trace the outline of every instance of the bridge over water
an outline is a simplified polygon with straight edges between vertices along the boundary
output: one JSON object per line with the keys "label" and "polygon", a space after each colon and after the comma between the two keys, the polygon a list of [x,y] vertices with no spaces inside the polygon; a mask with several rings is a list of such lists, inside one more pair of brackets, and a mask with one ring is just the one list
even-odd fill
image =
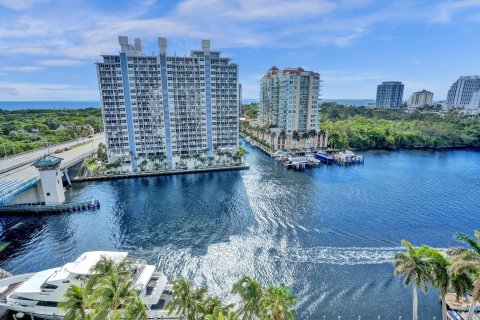
{"label": "bridge over water", "polygon": [[72,149],[55,154],[55,156],[63,158],[61,169],[64,171],[82,161],[97,151],[99,143],[104,142],[104,134],[97,134],[92,139],[84,141],[88,143],[82,145],[73,147],[76,143],[71,142],[48,149],[37,150],[14,157],[0,160],[0,205],[9,202],[16,196],[26,191],[36,187],[39,180],[39,173],[36,168],[31,165],[36,160],[50,151],[60,149],[67,147]]}

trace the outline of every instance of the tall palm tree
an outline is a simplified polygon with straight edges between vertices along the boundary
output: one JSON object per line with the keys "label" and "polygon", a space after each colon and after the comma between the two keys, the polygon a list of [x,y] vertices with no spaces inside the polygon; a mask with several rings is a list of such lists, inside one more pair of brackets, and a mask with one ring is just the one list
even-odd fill
{"label": "tall palm tree", "polygon": [[272,152],[275,150],[275,139],[277,135],[278,134],[274,131],[271,131],[270,134],[271,142],[272,148],[271,146]]}
{"label": "tall palm tree", "polygon": [[460,301],[460,297],[463,297],[467,295],[473,288],[472,280],[468,274],[464,273],[456,273],[450,274],[450,271],[449,273],[451,285],[452,290],[455,292],[456,296],[456,301],[458,302]]}
{"label": "tall palm tree", "polygon": [[282,145],[285,145],[285,141],[287,137],[286,131],[282,129],[279,135],[279,136],[282,140]]}
{"label": "tall palm tree", "polygon": [[87,312],[87,309],[89,309],[89,304],[90,296],[91,292],[86,288],[75,285],[71,285],[67,290],[65,294],[66,299],[67,300],[59,304],[61,308],[67,311],[64,317],[65,320],[85,320],[89,319]]}
{"label": "tall palm tree", "polygon": [[303,141],[303,147],[306,148],[306,144],[308,139],[309,139],[310,136],[308,132],[304,132],[301,136],[301,138]]}
{"label": "tall palm tree", "polygon": [[295,317],[295,313],[293,309],[293,306],[296,300],[296,297],[291,290],[291,289],[284,284],[280,284],[279,286],[273,287],[269,287],[267,291],[260,300],[260,305],[261,309],[260,312],[262,316],[261,319],[282,320],[293,320]]}
{"label": "tall palm tree", "polygon": [[140,320],[147,319],[147,316],[148,317],[146,308],[144,304],[141,300],[138,294],[132,294],[132,296],[128,304],[125,308],[126,309],[125,320]]}
{"label": "tall palm tree", "polygon": [[124,313],[124,308],[127,309],[134,296],[131,280],[123,278],[117,274],[110,274],[99,281],[98,285],[93,292],[93,298],[95,302],[94,309],[95,318],[104,319],[110,317],[114,319],[120,318]]}
{"label": "tall palm tree", "polygon": [[147,319],[147,314],[146,307],[141,300],[131,282],[131,273],[130,264],[127,262],[116,263],[112,260],[102,256],[101,259],[92,267],[91,271],[94,276],[86,283],[85,287],[80,287],[73,285],[67,290],[66,297],[66,301],[60,305],[66,310],[66,320],[90,319],[94,320],[113,319],[142,320]]}
{"label": "tall palm tree", "polygon": [[253,319],[258,316],[260,309],[260,300],[262,297],[264,289],[260,283],[249,276],[245,276],[234,284],[232,289],[232,293],[237,294],[241,297],[242,301],[242,305],[239,312],[242,316],[242,319]]}
{"label": "tall palm tree", "polygon": [[448,258],[443,253],[438,250],[433,248],[429,248],[426,252],[426,256],[428,257],[428,261],[430,268],[432,279],[432,283],[435,287],[439,289],[442,305],[442,319],[447,320],[447,315],[446,296],[450,287],[450,277],[448,273],[448,269],[451,264]]}
{"label": "tall palm tree", "polygon": [[236,312],[232,311],[226,311],[228,312],[222,311],[220,307],[216,306],[211,314],[209,314],[205,316],[205,320],[236,320],[238,319],[238,315]]}
{"label": "tall palm tree", "polygon": [[474,232],[474,238],[462,233],[456,235],[457,240],[466,244],[469,248],[454,248],[449,251],[452,258],[453,263],[449,270],[450,274],[466,273],[472,280],[473,289],[472,292],[472,300],[468,315],[467,320],[472,320],[475,310],[477,301],[480,301],[480,231],[476,230]]}
{"label": "tall palm tree", "polygon": [[289,148],[292,149],[292,145],[292,143],[295,147],[294,149],[296,149],[296,146],[297,143],[300,138],[300,136],[298,132],[294,130],[290,138],[289,144]]}
{"label": "tall palm tree", "polygon": [[169,314],[175,313],[183,316],[189,320],[194,320],[198,319],[200,314],[204,314],[205,309],[203,304],[205,300],[206,296],[206,290],[202,288],[198,289],[194,289],[190,282],[187,280],[182,278],[174,281],[173,284],[173,293],[172,298],[167,305],[165,309],[169,310]]}
{"label": "tall palm tree", "polygon": [[425,291],[427,290],[429,281],[431,280],[428,262],[425,255],[429,247],[423,246],[417,249],[415,249],[407,240],[402,240],[401,244],[408,250],[405,252],[399,252],[395,254],[395,275],[398,276],[404,275],[404,285],[407,286],[411,283],[413,284],[413,320],[418,320],[418,306],[417,287],[419,287]]}

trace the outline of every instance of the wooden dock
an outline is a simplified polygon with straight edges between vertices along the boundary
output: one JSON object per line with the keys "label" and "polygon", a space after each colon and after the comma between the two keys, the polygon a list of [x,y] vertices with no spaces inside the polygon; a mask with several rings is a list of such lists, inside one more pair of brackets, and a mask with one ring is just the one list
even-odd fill
{"label": "wooden dock", "polygon": [[100,202],[97,200],[90,200],[88,201],[79,202],[73,203],[68,203],[56,205],[30,204],[4,205],[0,206],[0,214],[48,214],[70,212],[74,212],[90,210],[97,209],[100,207]]}

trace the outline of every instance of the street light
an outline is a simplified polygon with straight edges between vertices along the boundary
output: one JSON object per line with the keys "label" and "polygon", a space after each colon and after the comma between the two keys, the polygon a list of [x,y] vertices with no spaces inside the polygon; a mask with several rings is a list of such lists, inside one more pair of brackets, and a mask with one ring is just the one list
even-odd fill
{"label": "street light", "polygon": [[7,153],[6,152],[5,143],[3,140],[3,147],[4,153],[4,157],[8,159]]}

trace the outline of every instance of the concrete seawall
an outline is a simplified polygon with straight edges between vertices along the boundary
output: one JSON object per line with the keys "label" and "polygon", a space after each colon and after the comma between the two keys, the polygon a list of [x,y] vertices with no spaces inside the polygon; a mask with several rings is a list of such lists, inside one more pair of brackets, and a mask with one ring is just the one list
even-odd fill
{"label": "concrete seawall", "polygon": [[203,173],[223,171],[242,170],[247,170],[251,167],[248,165],[242,165],[240,166],[231,166],[227,167],[207,168],[186,170],[173,170],[169,171],[149,172],[136,173],[122,174],[117,174],[107,175],[88,177],[78,177],[73,179],[71,183],[80,182],[92,181],[101,180],[106,180],[127,179],[144,177],[159,176],[165,176],[186,174],[199,173]]}

